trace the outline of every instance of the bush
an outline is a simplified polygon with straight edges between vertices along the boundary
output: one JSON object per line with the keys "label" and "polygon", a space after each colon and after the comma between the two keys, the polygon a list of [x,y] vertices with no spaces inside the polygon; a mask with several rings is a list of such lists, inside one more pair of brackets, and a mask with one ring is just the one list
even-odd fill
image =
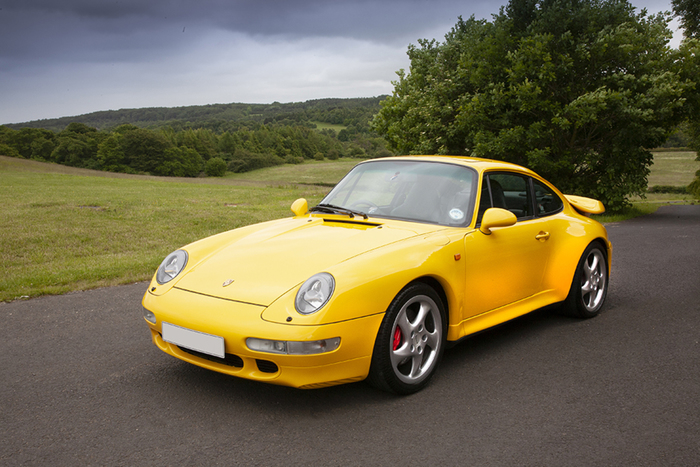
{"label": "bush", "polygon": [[228,169],[233,172],[239,173],[246,172],[262,168],[284,164],[285,160],[273,154],[267,154],[253,153],[246,150],[239,150],[237,149],[233,160],[230,161],[228,165]]}
{"label": "bush", "polygon": [[692,194],[696,197],[700,199],[700,170],[699,170],[695,173],[696,177],[692,183],[687,187],[687,191]]}
{"label": "bush", "polygon": [[218,157],[210,158],[206,163],[205,168],[205,172],[208,176],[215,177],[223,177],[227,170],[227,164],[222,158]]}
{"label": "bush", "polygon": [[682,194],[686,194],[689,192],[688,187],[682,186],[655,185],[655,186],[649,188],[648,191],[650,193],[661,193]]}
{"label": "bush", "polygon": [[302,164],[304,161],[303,157],[297,156],[288,155],[284,158],[284,162],[287,164]]}
{"label": "bush", "polygon": [[21,158],[21,156],[18,151],[13,148],[10,146],[4,143],[0,143],[0,155],[11,157]]}

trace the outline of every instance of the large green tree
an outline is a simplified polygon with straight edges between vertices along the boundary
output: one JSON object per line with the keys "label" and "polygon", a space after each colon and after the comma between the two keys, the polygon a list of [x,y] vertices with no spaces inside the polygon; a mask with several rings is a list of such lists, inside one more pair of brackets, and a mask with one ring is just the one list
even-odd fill
{"label": "large green tree", "polygon": [[422,40],[409,48],[410,72],[399,71],[395,89],[373,121],[374,129],[388,140],[390,147],[401,153],[431,153],[479,156],[515,162],[533,168],[565,191],[600,198],[611,211],[623,208],[629,195],[645,192],[652,156],[649,149],[659,146],[683,117],[685,94],[695,84],[682,76],[679,54],[667,46],[671,36],[668,15],[649,16],[644,10],[638,14],[627,0],[512,0],[491,21],[461,18],[441,42]]}

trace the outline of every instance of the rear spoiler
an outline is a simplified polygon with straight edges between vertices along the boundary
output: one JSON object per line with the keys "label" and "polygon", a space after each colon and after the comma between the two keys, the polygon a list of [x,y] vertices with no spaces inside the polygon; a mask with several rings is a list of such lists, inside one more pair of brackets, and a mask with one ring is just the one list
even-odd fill
{"label": "rear spoiler", "polygon": [[579,211],[585,214],[601,214],[606,211],[603,203],[597,200],[590,198],[572,195],[564,195],[565,197],[572,206]]}

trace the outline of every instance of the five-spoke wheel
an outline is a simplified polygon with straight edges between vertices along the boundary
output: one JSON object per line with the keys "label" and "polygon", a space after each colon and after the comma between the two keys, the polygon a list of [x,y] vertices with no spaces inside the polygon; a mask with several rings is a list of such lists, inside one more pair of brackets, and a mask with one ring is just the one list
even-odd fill
{"label": "five-spoke wheel", "polygon": [[369,378],[370,383],[382,389],[402,394],[409,394],[419,390],[425,386],[435,371],[443,352],[446,323],[443,302],[432,287],[422,283],[414,283],[402,290],[391,304],[380,328],[374,350]]}
{"label": "five-spoke wheel", "polygon": [[585,251],[579,262],[570,291],[564,306],[565,311],[571,315],[583,318],[589,318],[597,315],[603,305],[607,293],[608,277],[608,266],[606,253],[598,243],[592,243]]}

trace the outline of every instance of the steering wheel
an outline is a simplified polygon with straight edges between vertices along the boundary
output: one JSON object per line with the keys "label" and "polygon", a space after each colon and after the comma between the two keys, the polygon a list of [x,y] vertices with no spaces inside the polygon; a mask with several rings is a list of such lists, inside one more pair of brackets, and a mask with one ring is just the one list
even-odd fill
{"label": "steering wheel", "polygon": [[352,209],[356,209],[360,210],[359,207],[362,206],[367,206],[370,208],[368,212],[372,210],[373,207],[375,211],[376,210],[380,208],[373,202],[368,200],[362,199],[359,200],[354,202],[353,202],[350,207]]}

